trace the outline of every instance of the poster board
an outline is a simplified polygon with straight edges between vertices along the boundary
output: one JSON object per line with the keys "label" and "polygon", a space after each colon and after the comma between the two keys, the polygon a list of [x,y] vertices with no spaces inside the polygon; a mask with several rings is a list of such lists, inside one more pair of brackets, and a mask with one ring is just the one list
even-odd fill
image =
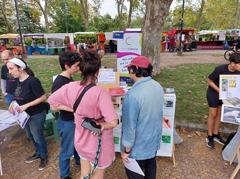
{"label": "poster board", "polygon": [[174,126],[175,111],[176,103],[176,96],[175,92],[173,88],[167,88],[165,89],[164,90],[164,103],[163,112],[162,131],[162,138],[160,142],[160,148],[157,152],[157,156],[172,157],[173,155],[173,154],[174,140],[173,142]]}
{"label": "poster board", "polygon": [[51,38],[50,37],[47,41],[48,48],[64,48],[64,39]]}
{"label": "poster board", "polygon": [[119,86],[119,81],[120,77],[119,76],[119,72],[116,72],[112,69],[104,69],[102,68],[99,70],[98,81],[97,85],[102,87],[108,90],[108,89],[113,88],[118,88]]}
{"label": "poster board", "polygon": [[223,100],[225,99],[232,98],[236,97],[240,99],[240,75],[220,75],[219,88],[220,88],[219,97],[219,98]]}
{"label": "poster board", "polygon": [[[176,96],[175,92],[173,88],[167,88],[165,89],[164,98],[163,119],[162,130],[162,138],[160,142],[160,148],[157,152],[157,156],[172,157],[173,157],[174,147],[173,134],[174,136],[174,120],[175,116],[176,100]],[[114,99],[112,99],[114,106],[119,118],[120,119],[119,124],[116,128],[113,129],[114,142],[115,146],[115,152],[120,152],[120,148],[121,142],[120,144],[121,138],[121,129],[122,125],[121,120],[122,115],[121,111],[122,107],[122,102],[124,98],[124,96],[120,96],[122,97],[114,97]]]}
{"label": "poster board", "polygon": [[221,118],[221,122],[229,123],[233,124],[240,125],[240,107],[238,107],[230,105],[222,105]]}
{"label": "poster board", "polygon": [[128,65],[134,57],[141,55],[142,47],[142,35],[141,31],[125,31],[122,39],[118,39],[117,44],[117,68],[120,73],[121,77],[123,73],[123,75],[128,75],[128,71],[127,70],[126,65]]}

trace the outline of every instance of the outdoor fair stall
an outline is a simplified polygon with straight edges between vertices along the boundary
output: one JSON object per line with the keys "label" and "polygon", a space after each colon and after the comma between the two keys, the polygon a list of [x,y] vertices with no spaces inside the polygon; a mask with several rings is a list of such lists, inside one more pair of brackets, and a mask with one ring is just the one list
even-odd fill
{"label": "outdoor fair stall", "polygon": [[44,34],[44,38],[46,39],[46,49],[49,55],[56,55],[62,53],[62,52],[67,50],[74,51],[74,38],[73,33],[53,33],[51,34]]}
{"label": "outdoor fair stall", "polygon": [[83,48],[81,49],[91,48],[95,50],[97,49],[97,45],[95,44],[97,44],[98,36],[96,32],[75,32],[74,35],[74,40],[75,48],[78,49]]}
{"label": "outdoor fair stall", "polygon": [[197,35],[198,42],[198,48],[201,49],[226,49],[237,44],[234,43],[236,43],[240,35],[240,29],[228,29],[226,30],[205,30],[199,31]]}
{"label": "outdoor fair stall", "polygon": [[26,47],[27,51],[28,56],[29,55],[38,54],[44,55],[47,54],[46,45],[46,41],[44,37],[44,34],[23,34],[24,43]]}
{"label": "outdoor fair stall", "polygon": [[192,28],[187,29],[187,28],[185,29],[171,29],[168,33],[167,31],[166,43],[166,47],[165,51],[169,50],[167,51],[173,52],[179,50],[180,46],[180,36],[182,32],[181,42],[182,44],[183,51],[189,51],[196,50],[197,48],[196,40],[195,35],[195,29],[190,29]]}
{"label": "outdoor fair stall", "polygon": [[18,55],[22,53],[22,50],[20,40],[20,36],[18,34],[14,34],[8,33],[9,34],[4,34],[0,35],[0,41],[1,51],[6,50],[4,49],[10,50],[15,54],[13,55]]}

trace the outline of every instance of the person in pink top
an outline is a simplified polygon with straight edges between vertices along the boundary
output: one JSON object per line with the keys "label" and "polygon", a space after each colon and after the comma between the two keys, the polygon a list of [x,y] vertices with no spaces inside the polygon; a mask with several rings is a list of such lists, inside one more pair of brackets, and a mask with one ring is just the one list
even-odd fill
{"label": "person in pink top", "polygon": [[[93,86],[83,96],[81,101],[74,114],[76,127],[75,130],[75,139],[74,144],[77,151],[80,156],[81,160],[81,178],[87,178],[91,172],[91,179],[103,179],[104,175],[105,169],[111,165],[115,158],[114,144],[113,137],[113,128],[117,126],[118,122],[118,118],[113,106],[110,96],[106,90],[98,86]],[[96,83],[98,74],[101,64],[99,56],[94,52],[87,51],[83,51],[81,54],[83,59],[80,64],[80,68],[82,79],[82,81],[71,82],[65,85],[51,95],[48,99],[48,101],[51,106],[52,110],[67,110],[73,112],[73,106],[82,91],[88,84],[92,83]],[[101,126],[101,139],[102,139],[99,157],[98,160],[98,164],[95,170],[92,173],[93,165],[95,162],[96,154],[98,147],[98,135],[94,134],[89,130],[81,126],[82,123],[85,117],[92,118],[95,122]]]}

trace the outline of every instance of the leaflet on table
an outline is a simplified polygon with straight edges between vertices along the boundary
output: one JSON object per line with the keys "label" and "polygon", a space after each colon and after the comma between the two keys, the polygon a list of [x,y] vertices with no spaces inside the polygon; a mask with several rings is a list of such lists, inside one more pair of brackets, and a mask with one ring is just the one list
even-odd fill
{"label": "leaflet on table", "polygon": [[98,79],[98,83],[115,83],[116,81],[116,76],[114,71],[112,70],[114,69],[100,69],[99,72]]}
{"label": "leaflet on table", "polygon": [[239,94],[240,88],[240,75],[220,75],[219,88],[220,90],[219,95],[219,99],[224,99],[233,98],[235,97],[240,98],[240,92]]}
{"label": "leaflet on table", "polygon": [[15,101],[14,100],[11,104],[11,106],[13,109],[14,114],[13,115],[15,119],[22,129],[23,128],[24,128],[27,122],[30,117],[25,111],[22,112],[18,112],[17,109],[19,106],[19,104]]}
{"label": "leaflet on table", "polygon": [[8,128],[14,125],[16,125],[16,121],[12,114],[8,111],[6,110],[0,110],[0,131],[4,131],[3,130]]}

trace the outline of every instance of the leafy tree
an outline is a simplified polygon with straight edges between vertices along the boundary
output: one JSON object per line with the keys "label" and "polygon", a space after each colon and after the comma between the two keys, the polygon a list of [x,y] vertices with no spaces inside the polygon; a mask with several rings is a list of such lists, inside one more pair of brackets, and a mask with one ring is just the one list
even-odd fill
{"label": "leafy tree", "polygon": [[34,5],[28,4],[21,2],[19,4],[19,18],[21,26],[22,33],[33,33],[42,32],[43,30],[43,29],[40,24],[40,18],[41,14],[39,10]]}
{"label": "leafy tree", "polygon": [[[49,12],[49,6],[51,6],[51,4],[49,4],[49,0],[41,0],[43,1],[39,0],[32,0],[32,2],[36,4],[36,6],[37,4],[42,13],[44,17],[45,23],[46,32],[50,31],[49,30],[49,18],[48,20]],[[42,4],[43,2],[44,4],[44,5]]]}
{"label": "leafy tree", "polygon": [[13,22],[12,17],[14,14],[14,7],[11,1],[9,0],[0,0],[0,32],[13,32],[14,28],[13,30]]}
{"label": "leafy tree", "polygon": [[50,15],[52,19],[52,26],[51,31],[56,32],[74,32],[83,31],[85,30],[83,20],[82,14],[80,9],[80,5],[79,2],[75,2],[70,0],[64,2],[61,0],[55,0],[55,5],[53,9],[52,8],[51,13]]}
{"label": "leafy tree", "polygon": [[204,12],[204,16],[207,20],[210,25],[209,29],[221,29],[238,28],[236,27],[235,26],[236,5],[236,1],[230,0],[210,0],[206,1],[206,6]]}
{"label": "leafy tree", "polygon": [[128,18],[127,27],[130,27],[132,19],[132,15],[134,11],[138,8],[139,5],[140,7],[140,1],[138,0],[128,0],[129,2],[129,7]]}
{"label": "leafy tree", "polygon": [[99,16],[100,15],[100,11],[99,11],[101,7],[103,0],[92,0],[91,9],[92,7],[93,13],[92,15],[95,16]]}

